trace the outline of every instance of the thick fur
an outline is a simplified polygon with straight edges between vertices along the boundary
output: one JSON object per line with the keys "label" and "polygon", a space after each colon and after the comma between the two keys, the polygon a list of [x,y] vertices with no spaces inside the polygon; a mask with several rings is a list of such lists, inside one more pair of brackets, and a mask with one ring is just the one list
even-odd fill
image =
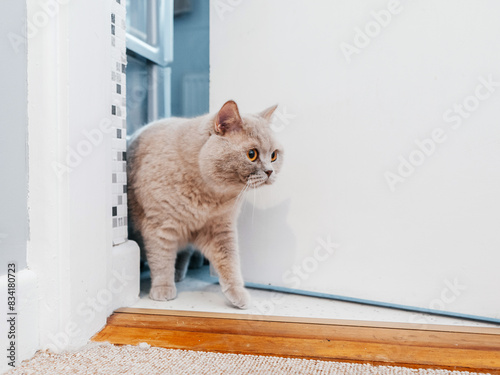
{"label": "thick fur", "polygon": [[[272,107],[259,114],[240,116],[235,102],[229,100],[217,114],[207,115],[192,119],[172,118],[151,123],[134,134],[128,150],[128,187],[129,215],[134,229],[142,239],[152,278],[150,297],[155,300],[169,300],[176,297],[175,265],[178,252],[183,251],[192,244],[201,251],[216,269],[223,293],[232,304],[240,308],[249,308],[250,297],[244,286],[240,268],[236,229],[236,220],[240,209],[241,195],[247,189],[273,183],[280,171],[283,160],[283,149],[274,138],[269,125],[270,119],[276,107]],[[252,163],[247,156],[248,150],[256,148],[260,157]],[[276,161],[271,162],[271,155],[275,150],[278,154]]]}

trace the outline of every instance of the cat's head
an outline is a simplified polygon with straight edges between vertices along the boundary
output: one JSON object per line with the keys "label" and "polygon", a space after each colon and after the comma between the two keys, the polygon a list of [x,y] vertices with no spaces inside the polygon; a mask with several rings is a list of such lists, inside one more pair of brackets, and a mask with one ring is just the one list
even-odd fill
{"label": "cat's head", "polygon": [[241,189],[246,185],[255,188],[264,185],[270,185],[275,181],[282,167],[284,153],[282,147],[275,138],[270,126],[270,120],[277,106],[271,107],[257,114],[240,115],[237,105],[234,101],[227,101],[210,121],[209,128],[209,138],[200,152],[199,160],[201,171],[205,180],[219,188],[226,190]]}

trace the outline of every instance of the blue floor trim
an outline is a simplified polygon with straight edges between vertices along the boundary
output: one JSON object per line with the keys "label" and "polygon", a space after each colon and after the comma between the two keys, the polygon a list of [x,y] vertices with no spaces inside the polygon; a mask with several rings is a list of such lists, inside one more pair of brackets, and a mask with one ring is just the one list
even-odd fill
{"label": "blue floor trim", "polygon": [[[270,285],[266,285],[257,283],[245,283],[245,286],[252,288],[279,292],[293,294],[315,297],[330,299],[341,301],[387,308],[397,309],[406,311],[430,314],[448,317],[457,318],[490,323],[500,324],[500,319],[452,312],[402,305],[350,297],[343,296],[325,293],[308,291],[289,288]],[[209,277],[217,282],[219,278],[211,276]]]}

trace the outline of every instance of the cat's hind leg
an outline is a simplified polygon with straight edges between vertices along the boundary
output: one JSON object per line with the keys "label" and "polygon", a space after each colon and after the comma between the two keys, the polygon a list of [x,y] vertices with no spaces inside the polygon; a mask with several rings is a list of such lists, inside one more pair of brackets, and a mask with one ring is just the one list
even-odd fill
{"label": "cat's hind leg", "polygon": [[186,248],[178,252],[175,265],[175,282],[180,282],[185,278],[190,261],[195,251],[191,245],[188,245]]}
{"label": "cat's hind leg", "polygon": [[191,259],[189,263],[189,269],[197,269],[201,268],[204,264],[205,260],[205,258],[202,253],[198,250],[195,249],[193,255],[192,253]]}

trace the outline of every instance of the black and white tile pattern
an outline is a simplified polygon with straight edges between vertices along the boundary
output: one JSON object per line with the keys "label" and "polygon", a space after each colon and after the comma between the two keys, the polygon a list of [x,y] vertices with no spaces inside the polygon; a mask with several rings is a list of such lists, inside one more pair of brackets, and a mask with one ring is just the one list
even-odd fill
{"label": "black and white tile pattern", "polygon": [[126,81],[125,70],[127,61],[126,54],[126,18],[125,4],[118,0],[113,0],[111,7],[111,28],[110,26],[112,56],[111,65],[111,79],[112,101],[111,110],[114,131],[112,141],[112,155],[113,155],[111,180],[112,184],[112,212],[113,244],[116,245],[125,242],[127,238],[127,188],[126,165]]}

